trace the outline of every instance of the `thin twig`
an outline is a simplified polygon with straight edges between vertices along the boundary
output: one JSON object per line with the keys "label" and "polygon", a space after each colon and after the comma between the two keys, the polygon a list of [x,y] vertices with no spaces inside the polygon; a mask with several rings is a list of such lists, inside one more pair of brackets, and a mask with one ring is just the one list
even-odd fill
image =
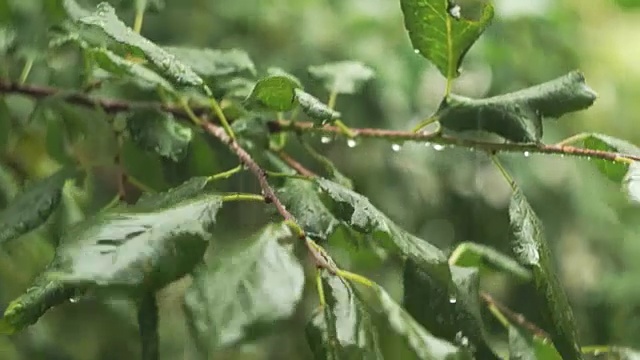
{"label": "thin twig", "polygon": [[495,307],[512,322],[526,329],[534,335],[543,339],[550,339],[550,335],[536,325],[527,320],[522,314],[517,313],[510,309],[505,305],[497,301],[490,295],[485,292],[480,293],[480,297],[487,305]]}
{"label": "thin twig", "polygon": [[283,161],[293,169],[297,171],[301,175],[307,177],[317,177],[317,174],[309,170],[305,167],[299,162],[283,151],[278,151],[277,154]]}
{"label": "thin twig", "polygon": [[239,145],[238,142],[230,138],[224,128],[208,122],[202,122],[202,128],[210,134],[218,139],[224,144],[237,156],[239,160],[257,179],[264,197],[265,201],[273,204],[277,211],[291,227],[295,230],[296,234],[305,244],[311,255],[312,255],[317,266],[328,270],[335,273],[337,269],[327,267],[327,263],[326,255],[310,244],[305,232],[297,223],[295,218],[286,208],[275,194],[275,192],[267,180],[266,172],[253,159],[250,154]]}

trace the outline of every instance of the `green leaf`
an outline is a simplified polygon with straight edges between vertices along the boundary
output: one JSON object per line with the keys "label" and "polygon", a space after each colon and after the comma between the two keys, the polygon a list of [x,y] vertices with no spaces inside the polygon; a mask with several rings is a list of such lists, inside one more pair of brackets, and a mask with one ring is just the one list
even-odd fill
{"label": "green leaf", "polygon": [[295,216],[298,223],[311,238],[326,240],[335,230],[340,223],[324,205],[319,196],[319,188],[314,182],[300,179],[287,179],[281,187],[277,191],[278,197],[292,214]]}
{"label": "green leaf", "polygon": [[[593,133],[589,134],[580,134],[584,137],[583,146],[588,149],[611,152],[617,152],[623,155],[629,155],[640,156],[640,149],[634,145],[626,141],[606,135],[597,133]],[[599,171],[613,181],[620,182],[624,179],[625,175],[629,169],[629,164],[600,159],[593,159]]]}
{"label": "green leaf", "polygon": [[551,342],[541,338],[532,335],[522,328],[514,325],[509,325],[508,328],[509,354],[509,360],[562,360],[562,358],[557,351]]}
{"label": "green leaf", "polygon": [[479,280],[478,269],[451,266],[452,279],[455,285],[454,291],[449,291],[430,275],[416,265],[413,261],[409,260],[405,266],[403,279],[404,287],[404,297],[403,302],[407,311],[419,323],[436,336],[463,345],[469,346],[477,359],[498,359],[488,342],[480,312],[479,291]]}
{"label": "green leaf", "polygon": [[202,87],[206,90],[203,79],[196,74],[193,70],[179,61],[175,56],[134,31],[123,23],[117,16],[113,7],[105,2],[99,4],[95,12],[91,13],[85,10],[78,5],[75,0],[64,0],[64,6],[71,19],[77,23],[95,29],[99,29],[107,36],[116,42],[127,47],[133,54],[144,57],[153,64],[165,75],[169,77],[178,84],[187,86]]}
{"label": "green leaf", "polygon": [[303,86],[300,80],[295,76],[286,71],[281,68],[277,67],[271,67],[267,69],[267,74],[270,76],[283,76],[288,78],[295,83],[296,83],[298,88],[303,88]]}
{"label": "green leaf", "polygon": [[0,244],[12,240],[37,228],[44,223],[45,223],[57,207],[61,200],[62,190],[66,180],[74,173],[68,169],[64,168],[43,179],[37,181],[29,185],[22,193],[15,197],[8,207],[0,212]]}
{"label": "green leaf", "polygon": [[216,79],[221,77],[247,75],[255,76],[256,72],[255,65],[248,55],[244,50],[236,49],[231,49],[223,50],[217,49],[199,48],[168,46],[163,47],[167,52],[175,55],[178,60],[192,69],[202,77],[210,79]]}
{"label": "green leaf", "polygon": [[458,245],[451,255],[449,262],[451,264],[463,267],[475,267],[482,271],[500,271],[514,276],[523,281],[529,281],[533,277],[530,271],[511,258],[501,253],[490,247],[476,243],[466,242]]}
{"label": "green leaf", "polygon": [[160,87],[169,91],[173,91],[172,85],[159,75],[153,71],[139,64],[121,57],[107,49],[103,48],[86,48],[85,51],[103,70],[120,77],[127,77],[143,88],[152,88]]}
{"label": "green leaf", "polygon": [[343,94],[352,94],[358,91],[362,84],[374,77],[374,71],[363,63],[355,61],[343,61],[308,67],[308,71],[312,77],[322,81],[325,87],[330,93]]}
{"label": "green leaf", "polygon": [[101,213],[71,227],[64,236],[54,258],[46,270],[24,294],[12,302],[6,310],[2,321],[15,331],[36,322],[48,309],[63,302],[74,294],[92,290],[97,294],[117,292],[135,296],[155,291],[187,274],[200,262],[207,247],[215,217],[222,204],[221,196],[209,195],[181,202],[169,208],[157,210],[140,210],[135,207],[117,208]]}
{"label": "green leaf", "polygon": [[[364,291],[357,291],[342,279],[323,273],[322,281],[327,303],[325,307],[314,315],[307,327],[307,338],[315,358],[319,359],[427,359],[431,360],[448,359],[472,359],[467,351],[458,348],[450,343],[435,337],[425,330],[390,297],[384,289],[375,284]],[[383,341],[398,344],[392,348],[382,346]]]}
{"label": "green leaf", "polygon": [[188,199],[193,198],[204,193],[206,187],[209,182],[209,177],[193,177],[178,186],[170,189],[165,192],[157,194],[144,193],[136,203],[136,208],[152,210],[169,207]]}
{"label": "green leaf", "polygon": [[489,4],[485,5],[481,18],[477,21],[472,21],[460,17],[460,7],[449,0],[401,0],[401,7],[404,17],[404,23],[415,50],[428,60],[432,62],[445,77],[450,80],[460,75],[459,68],[466,53],[489,25],[494,15],[494,8]]}
{"label": "green leaf", "polygon": [[314,120],[321,122],[327,122],[333,120],[339,119],[342,115],[340,113],[332,109],[315,97],[300,89],[295,89],[295,94],[297,102],[299,103],[305,114],[306,114]]}
{"label": "green leaf", "polygon": [[456,131],[482,131],[497,134],[508,140],[515,142],[529,143],[538,142],[543,134],[542,118],[557,118],[567,113],[573,112],[587,108],[593,104],[596,98],[595,92],[586,85],[584,77],[580,72],[574,71],[559,78],[528,88],[514,92],[484,99],[473,99],[451,94],[442,103],[435,116],[445,129]]}
{"label": "green leaf", "polygon": [[547,243],[544,237],[541,223],[520,189],[516,188],[512,196],[509,208],[510,221],[513,232],[515,236],[512,247],[518,261],[524,266],[532,270],[536,293],[535,301],[545,323],[543,327],[548,330],[556,347],[564,359],[582,359],[577,337],[577,329],[571,308],[565,293],[561,286],[554,269],[552,256]]}
{"label": "green leaf", "polygon": [[379,210],[374,207],[367,198],[329,180],[319,178],[315,180],[322,191],[321,197],[334,216],[353,228],[357,231],[368,234],[382,246],[391,251],[415,262],[419,267],[438,280],[447,289],[451,281],[449,268],[446,257],[441,250],[431,244],[408,233],[394,223]]}
{"label": "green leaf", "polygon": [[295,90],[299,86],[287,76],[269,76],[258,81],[255,85],[251,93],[245,101],[245,105],[250,109],[278,111],[279,112],[292,110],[295,106]]}
{"label": "green leaf", "polygon": [[197,269],[194,276],[194,282],[185,294],[185,307],[193,335],[198,341],[199,348],[210,358],[216,349],[233,345],[244,340],[248,340],[261,330],[277,321],[287,319],[292,316],[303,294],[304,276],[302,267],[285,241],[293,236],[287,225],[281,223],[268,225],[253,236],[232,248],[217,248],[213,257],[207,265]]}
{"label": "green leaf", "polygon": [[15,31],[9,28],[3,26],[1,27],[0,28],[0,54],[3,54],[8,50],[14,45],[16,39],[16,35]]}
{"label": "green leaf", "polygon": [[127,127],[132,140],[137,144],[143,148],[175,161],[183,159],[187,152],[190,143],[193,137],[193,132],[190,128],[180,123],[170,114],[153,110],[137,111],[127,122]]}

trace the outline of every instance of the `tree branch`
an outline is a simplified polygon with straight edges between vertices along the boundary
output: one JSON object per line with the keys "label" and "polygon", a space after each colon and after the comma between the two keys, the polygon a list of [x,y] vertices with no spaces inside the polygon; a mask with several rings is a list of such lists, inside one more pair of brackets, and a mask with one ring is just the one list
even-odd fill
{"label": "tree branch", "polygon": [[493,306],[497,309],[504,315],[512,322],[518,325],[527,330],[536,336],[543,339],[550,339],[550,336],[543,330],[536,325],[530,322],[521,314],[515,312],[509,308],[505,305],[497,301],[490,295],[485,292],[480,293],[480,298],[489,306]]}

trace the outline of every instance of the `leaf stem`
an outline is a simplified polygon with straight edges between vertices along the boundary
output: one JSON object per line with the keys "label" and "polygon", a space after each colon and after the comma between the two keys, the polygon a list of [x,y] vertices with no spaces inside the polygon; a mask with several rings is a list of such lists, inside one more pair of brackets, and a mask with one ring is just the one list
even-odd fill
{"label": "leaf stem", "polygon": [[136,10],[136,11],[133,28],[134,32],[139,33],[140,33],[144,18],[144,14],[145,10],[143,6],[138,6]]}
{"label": "leaf stem", "polygon": [[189,105],[187,99],[183,97],[179,101],[182,107],[190,120],[196,125],[200,126],[202,122],[202,120],[198,117],[195,114]]}
{"label": "leaf stem", "polygon": [[587,133],[581,133],[574,135],[567,138],[555,144],[558,146],[564,146],[576,143],[585,139],[591,135]]}
{"label": "leaf stem", "polygon": [[337,99],[338,94],[336,90],[335,89],[330,92],[327,104],[328,107],[333,110],[335,107]]}
{"label": "leaf stem", "polygon": [[491,159],[494,164],[508,183],[512,189],[512,190],[516,190],[516,184],[514,180],[503,165],[501,163],[497,157],[496,155],[490,155]]}
{"label": "leaf stem", "polygon": [[235,135],[220,106],[217,100],[212,96],[210,96],[210,106],[214,113],[218,118],[225,131],[232,141],[236,141]]}
{"label": "leaf stem", "polygon": [[24,84],[28,77],[31,71],[34,61],[34,56],[29,56],[25,62],[19,78],[19,84]]}
{"label": "leaf stem", "polygon": [[159,346],[158,323],[158,304],[154,293],[144,294],[138,307],[138,319],[139,333],[141,341],[142,355],[142,360],[159,360]]}
{"label": "leaf stem", "polygon": [[229,178],[235,174],[243,170],[243,165],[239,165],[231,169],[209,176],[208,181],[215,181]]}
{"label": "leaf stem", "polygon": [[264,202],[265,199],[264,196],[257,194],[239,193],[236,193],[232,194],[226,194],[222,196],[222,201],[224,202],[247,201],[255,201]]}
{"label": "leaf stem", "polygon": [[426,126],[438,121],[438,118],[434,115],[435,116],[430,116],[430,117],[422,121],[416,126],[412,129],[412,133],[413,131],[414,133],[419,131]]}
{"label": "leaf stem", "polygon": [[321,274],[322,269],[317,269],[316,271],[316,275],[315,277],[317,290],[319,298],[320,306],[325,308],[326,304],[326,297],[325,297]]}
{"label": "leaf stem", "polygon": [[336,127],[339,128],[342,133],[349,138],[353,138],[357,136],[357,134],[350,128],[339,119],[338,119],[333,122]]}
{"label": "leaf stem", "polygon": [[303,175],[286,173],[278,172],[265,171],[265,172],[268,177],[281,178],[290,178],[294,179],[311,180],[311,177]]}
{"label": "leaf stem", "polygon": [[339,269],[336,272],[337,275],[345,279],[350,280],[354,282],[359,283],[365,286],[369,287],[373,287],[375,283],[367,278],[361,275],[347,271]]}

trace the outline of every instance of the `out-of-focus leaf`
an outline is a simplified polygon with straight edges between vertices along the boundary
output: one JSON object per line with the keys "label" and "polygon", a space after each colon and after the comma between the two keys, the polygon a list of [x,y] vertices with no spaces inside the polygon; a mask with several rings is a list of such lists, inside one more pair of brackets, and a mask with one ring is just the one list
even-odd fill
{"label": "out-of-focus leaf", "polygon": [[15,41],[16,37],[16,33],[12,29],[5,27],[0,27],[0,54],[2,54],[6,52],[9,48],[11,48]]}
{"label": "out-of-focus leaf", "polygon": [[103,70],[120,77],[126,76],[134,82],[141,85],[144,88],[154,88],[158,86],[173,92],[173,87],[169,82],[153,71],[139,64],[121,57],[107,49],[103,48],[86,48],[87,53]]}
{"label": "out-of-focus leaf", "polygon": [[323,82],[324,86],[330,93],[343,94],[352,94],[358,91],[362,84],[374,77],[374,71],[363,63],[355,61],[342,61],[340,62],[331,63],[315,66],[311,66],[308,70],[311,76]]}
{"label": "out-of-focus leaf", "polygon": [[490,247],[476,243],[466,242],[458,245],[451,255],[449,263],[463,267],[475,267],[481,270],[504,272],[514,276],[524,281],[529,281],[533,277],[530,271],[511,258],[501,253]]}
{"label": "out-of-focus leaf", "polygon": [[133,295],[153,292],[180,278],[189,272],[200,262],[207,247],[215,217],[222,204],[221,196],[208,195],[178,203],[171,207],[158,210],[139,210],[134,207],[109,210],[87,219],[71,227],[64,236],[54,258],[46,270],[25,293],[10,304],[4,314],[2,321],[5,327],[15,331],[34,323],[50,308],[59,304],[78,292],[82,293],[87,290],[118,292]]}
{"label": "out-of-focus leaf", "polygon": [[73,172],[66,168],[64,168],[41,180],[39,180],[31,184],[8,205],[0,214],[0,244],[14,239],[35,229],[44,223],[50,216],[57,207],[60,201],[63,187],[67,178],[73,175]]}
{"label": "out-of-focus leaf", "polygon": [[410,260],[406,264],[403,278],[404,286],[404,297],[403,302],[407,311],[419,323],[436,336],[453,342],[457,342],[462,346],[467,346],[477,359],[499,359],[493,351],[487,340],[480,312],[479,293],[479,282],[478,269],[451,266],[452,279],[455,285],[455,290],[450,292],[423,270],[416,266],[414,262]]}
{"label": "out-of-focus leaf", "polygon": [[582,348],[588,360],[640,360],[640,351],[626,347],[614,346],[587,346]]}
{"label": "out-of-focus leaf", "polygon": [[233,248],[218,248],[210,262],[205,266],[198,268],[194,276],[194,282],[185,295],[185,307],[193,336],[198,340],[199,348],[210,357],[210,353],[221,347],[226,347],[249,339],[263,327],[288,318],[292,315],[302,296],[304,284],[304,275],[302,267],[289,248],[281,242],[293,236],[290,230],[284,223],[267,226],[250,238]]}
{"label": "out-of-focus leaf", "polygon": [[543,134],[542,120],[546,117],[557,118],[567,113],[573,112],[587,108],[593,104],[596,98],[595,92],[587,86],[583,75],[576,70],[563,76],[545,83],[514,92],[484,99],[473,99],[453,94],[449,95],[441,104],[435,116],[444,128],[455,131],[482,131],[497,134],[508,140],[515,142],[529,143],[538,142]]}
{"label": "out-of-focus leaf", "polygon": [[213,84],[219,88],[224,93],[224,97],[228,99],[239,101],[245,100],[251,93],[256,84],[256,81],[245,78],[238,77],[240,78],[234,78],[221,84]]}
{"label": "out-of-focus leaf", "polygon": [[263,110],[270,110],[279,112],[292,110],[295,106],[295,90],[298,86],[295,81],[286,76],[279,75],[277,76],[269,76],[258,81],[255,85],[251,93],[245,101],[245,105],[250,109]]}
{"label": "out-of-focus leaf", "polygon": [[255,65],[248,55],[244,50],[236,49],[221,50],[217,49],[199,48],[168,46],[163,48],[170,53],[175,55],[179,61],[188,66],[200,76],[213,79],[225,76],[256,75]]}
{"label": "out-of-focus leaf", "polygon": [[509,360],[563,360],[553,345],[551,341],[534,336],[526,331],[526,330],[515,325],[509,325],[508,330],[509,352]]}
{"label": "out-of-focus leaf", "polygon": [[203,79],[199,76],[190,68],[178,60],[175,55],[171,54],[159,46],[134,31],[123,23],[117,16],[113,7],[105,2],[99,4],[95,12],[91,13],[80,7],[75,0],[64,0],[64,6],[71,19],[80,24],[93,28],[100,29],[106,35],[118,43],[124,45],[134,54],[139,56],[143,56],[158,68],[162,73],[170,78],[178,84],[188,86],[201,87],[205,86]]}
{"label": "out-of-focus leaf", "polygon": [[315,97],[308,93],[300,89],[295,89],[295,93],[296,99],[300,106],[306,114],[314,120],[321,122],[325,122],[338,119],[342,116],[340,113],[332,109]]}
{"label": "out-of-focus leaf", "polygon": [[494,8],[489,4],[485,5],[481,17],[477,22],[461,18],[460,7],[450,0],[401,0],[401,7],[404,17],[404,23],[415,50],[428,60],[432,62],[447,79],[453,79],[460,75],[459,68],[464,56],[490,23],[494,14]]}
{"label": "out-of-focus leaf", "polygon": [[[314,315],[307,327],[307,338],[316,359],[411,359],[472,359],[466,350],[458,348],[449,342],[436,338],[423,328],[390,297],[384,289],[375,284],[365,291],[357,291],[340,278],[324,274],[322,281],[327,302],[326,306]],[[392,348],[381,346],[382,341],[390,341],[399,345]]]}
{"label": "out-of-focus leaf", "polygon": [[328,180],[320,178],[316,180],[322,192],[321,197],[334,216],[343,221],[349,226],[360,232],[368,234],[382,246],[395,253],[413,261],[421,269],[438,281],[445,290],[451,286],[451,277],[446,257],[441,250],[424,240],[418,238],[401,229],[380,211],[374,207],[366,197]]}
{"label": "out-of-focus leaf", "polygon": [[135,0],[136,11],[139,12],[143,12],[147,9],[156,12],[161,10],[164,9],[165,5],[164,0]]}
{"label": "out-of-focus leaf", "polygon": [[547,243],[544,237],[541,223],[520,189],[516,187],[511,199],[509,209],[510,222],[514,235],[512,247],[518,261],[524,266],[532,270],[536,293],[535,301],[545,323],[543,327],[549,332],[556,347],[564,359],[583,359],[577,338],[577,329],[571,308],[565,293],[561,286],[554,269],[552,256]]}
{"label": "out-of-focus leaf", "polygon": [[[640,149],[627,141],[602,134],[597,133],[585,134],[583,145],[587,149],[614,152],[618,152],[624,155],[629,155],[640,156]],[[622,181],[630,166],[627,163],[610,161],[601,159],[593,159],[599,171],[613,181],[618,182]]]}
{"label": "out-of-focus leaf", "polygon": [[152,151],[164,157],[177,161],[183,159],[186,154],[190,143],[193,137],[193,132],[190,128],[180,123],[170,114],[153,110],[148,110],[144,111],[137,111],[127,122],[127,127],[133,141],[146,150]]}

